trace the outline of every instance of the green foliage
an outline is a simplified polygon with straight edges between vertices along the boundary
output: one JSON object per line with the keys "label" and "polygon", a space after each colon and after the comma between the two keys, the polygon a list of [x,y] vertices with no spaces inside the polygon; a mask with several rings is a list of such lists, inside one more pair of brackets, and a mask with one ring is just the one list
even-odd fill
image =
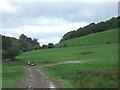
{"label": "green foliage", "polygon": [[26,35],[22,34],[21,34],[19,38],[20,40],[20,48],[22,52],[24,52],[34,50],[40,49],[40,46],[38,41],[37,43],[38,40],[34,38],[32,41],[32,39],[27,37]]}
{"label": "green foliage", "polygon": [[8,48],[12,46],[12,41],[10,37],[8,37],[2,36],[2,48],[3,50],[7,50]]}
{"label": "green foliage", "polygon": [[52,43],[47,44],[49,45],[44,45],[46,44],[42,45],[42,49],[54,48],[55,48],[54,44]]}
{"label": "green foliage", "polygon": [[48,46],[44,44],[43,46],[42,44],[42,49],[47,49],[48,47]]}
{"label": "green foliage", "polygon": [[36,50],[41,49],[40,45],[34,45],[33,48],[33,50]]}
{"label": "green foliage", "polygon": [[56,45],[56,47],[65,47],[63,46],[67,45],[67,47],[72,46],[78,46],[89,45],[104,44],[117,43],[118,41],[118,30],[120,30],[120,29],[113,29],[111,30],[110,30],[102,32],[92,34],[78,38],[73,39],[65,41],[62,42]]}
{"label": "green foliage", "polygon": [[19,54],[20,50],[19,49],[19,40],[12,37],[10,37],[2,36],[2,60],[6,59],[15,60],[15,56]]}
{"label": "green foliage", "polygon": [[32,41],[32,39],[27,37],[26,35],[22,34],[21,35],[19,38],[21,39],[18,39],[11,37],[2,36],[2,59],[5,60],[3,59],[8,59],[15,60],[15,56],[19,54],[21,52],[26,52],[27,51],[40,49],[40,46],[38,42],[37,43],[37,39],[33,39]]}
{"label": "green foliage", "polygon": [[53,43],[49,43],[48,46],[48,48],[54,48],[54,44]]}
{"label": "green foliage", "polygon": [[98,24],[92,23],[82,28],[80,28],[75,31],[76,30],[72,31],[71,31],[65,34],[61,40],[60,42],[68,40],[75,38],[76,38],[88,35],[94,33],[105,31],[111,29],[119,28],[118,27],[118,21],[120,18],[120,17],[114,18],[115,17],[111,18],[111,19],[104,22],[96,23]]}
{"label": "green foliage", "polygon": [[5,57],[7,59],[11,59],[11,61],[14,61],[15,60],[15,56],[17,56],[20,52],[18,51],[20,51],[18,47],[12,46],[14,47],[10,47],[4,52],[6,52]]}

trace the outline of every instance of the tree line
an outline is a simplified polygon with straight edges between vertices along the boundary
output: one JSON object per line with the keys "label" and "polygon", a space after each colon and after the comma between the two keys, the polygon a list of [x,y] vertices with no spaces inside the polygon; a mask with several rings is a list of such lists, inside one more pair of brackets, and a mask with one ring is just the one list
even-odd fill
{"label": "tree line", "polygon": [[60,42],[68,40],[75,38],[80,37],[94,33],[105,31],[111,29],[119,28],[118,27],[118,21],[120,21],[120,16],[118,17],[114,18],[116,17],[114,17],[109,20],[100,22],[96,24],[94,23],[92,23],[82,28],[82,27],[76,30],[72,31],[69,32],[64,35],[60,41]]}
{"label": "tree line", "polygon": [[27,35],[21,34],[19,38],[20,39],[17,39],[13,37],[9,37],[1,35],[0,35],[2,38],[2,60],[8,59],[13,61],[14,60],[15,60],[16,55],[20,54],[20,53],[34,50],[43,49],[54,48],[54,44],[52,43],[47,44],[49,45],[44,45],[40,46],[40,42],[39,44],[38,39],[34,38],[33,39],[30,37],[25,36]]}

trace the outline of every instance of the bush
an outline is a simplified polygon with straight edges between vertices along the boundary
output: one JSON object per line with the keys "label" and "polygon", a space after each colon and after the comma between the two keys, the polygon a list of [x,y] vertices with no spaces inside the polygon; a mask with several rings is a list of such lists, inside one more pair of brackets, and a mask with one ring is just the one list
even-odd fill
{"label": "bush", "polygon": [[67,46],[66,42],[63,46],[63,47],[67,47]]}
{"label": "bush", "polygon": [[16,56],[20,53],[20,49],[18,47],[14,46],[13,47],[9,47],[7,50],[3,50],[2,53],[2,59],[11,59],[9,60],[14,61]]}
{"label": "bush", "polygon": [[110,44],[112,43],[108,41],[107,43],[106,41],[106,44]]}
{"label": "bush", "polygon": [[49,43],[48,46],[48,48],[54,48],[55,47],[53,43]]}

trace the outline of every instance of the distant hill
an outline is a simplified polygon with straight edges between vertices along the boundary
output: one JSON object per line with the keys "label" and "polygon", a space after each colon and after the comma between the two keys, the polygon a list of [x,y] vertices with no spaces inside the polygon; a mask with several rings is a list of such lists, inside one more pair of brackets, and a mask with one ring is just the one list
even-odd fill
{"label": "distant hill", "polygon": [[90,45],[101,44],[105,44],[118,43],[118,29],[113,29],[109,30],[102,32],[91,34],[90,34],[86,36],[84,36],[77,38],[65,41],[63,41],[55,46],[58,47],[62,47],[77,46]]}
{"label": "distant hill", "polygon": [[60,41],[61,42],[76,38],[88,35],[94,33],[106,31],[111,29],[115,29],[118,28],[118,20],[120,20],[120,16],[118,17],[114,18],[116,17],[114,17],[109,20],[103,21],[96,24],[94,23],[92,23],[82,28],[76,29],[78,30],[71,31],[65,34]]}

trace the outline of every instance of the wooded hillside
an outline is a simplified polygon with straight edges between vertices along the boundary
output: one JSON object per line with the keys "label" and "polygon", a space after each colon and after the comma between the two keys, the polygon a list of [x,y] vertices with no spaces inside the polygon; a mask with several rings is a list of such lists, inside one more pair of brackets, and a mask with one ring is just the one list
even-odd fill
{"label": "wooded hillside", "polygon": [[33,39],[29,37],[25,36],[27,35],[21,34],[22,35],[18,38],[20,39],[12,38],[14,37],[9,37],[1,35],[2,37],[2,59],[8,59],[15,60],[15,56],[22,52],[31,51],[32,50],[36,50],[40,48],[39,42],[37,42],[37,39]]}
{"label": "wooded hillside", "polygon": [[120,16],[118,17],[114,18],[116,17],[114,17],[109,20],[103,21],[96,24],[94,23],[92,23],[82,28],[76,29],[78,30],[71,31],[65,34],[60,41],[60,42],[68,40],[75,38],[80,37],[94,33],[105,31],[112,29],[118,28],[118,21],[120,20]]}

